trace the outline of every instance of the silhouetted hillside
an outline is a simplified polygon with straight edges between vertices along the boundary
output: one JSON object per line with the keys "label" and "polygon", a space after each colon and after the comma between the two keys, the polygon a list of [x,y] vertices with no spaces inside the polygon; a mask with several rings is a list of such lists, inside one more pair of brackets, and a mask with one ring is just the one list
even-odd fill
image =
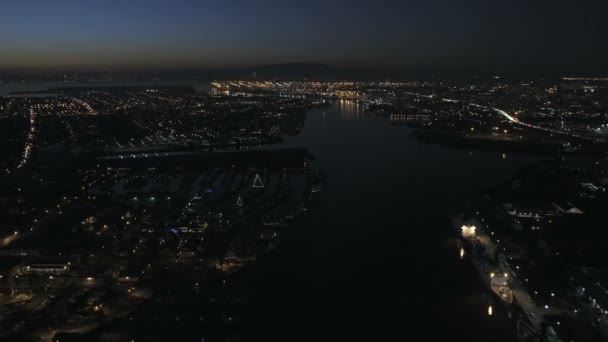
{"label": "silhouetted hillside", "polygon": [[288,64],[263,65],[247,68],[227,69],[213,70],[209,72],[210,79],[253,79],[254,77],[259,80],[271,80],[275,79],[288,80],[302,80],[306,79],[313,80],[321,80],[341,78],[345,77],[349,78],[362,73],[361,71],[357,71],[337,68],[319,63],[286,63]]}

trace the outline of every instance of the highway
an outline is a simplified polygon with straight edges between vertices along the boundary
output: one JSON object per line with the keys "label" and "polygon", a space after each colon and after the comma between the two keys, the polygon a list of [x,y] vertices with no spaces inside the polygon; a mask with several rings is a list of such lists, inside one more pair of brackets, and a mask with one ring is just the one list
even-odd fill
{"label": "highway", "polygon": [[598,142],[605,142],[603,139],[593,138],[567,132],[563,131],[545,128],[543,127],[522,122],[517,118],[510,115],[506,112],[502,110],[495,108],[491,109],[503,116],[512,122],[526,127],[544,131],[551,133],[563,135],[579,139],[588,140]]}
{"label": "highway", "polygon": [[[500,115],[504,117],[510,122],[521,126],[538,130],[544,131],[549,133],[562,135],[578,139],[586,140],[596,142],[607,142],[603,139],[590,137],[559,130],[551,129],[535,125],[530,124],[523,122],[517,118],[509,114],[505,111],[500,109],[476,104],[472,103],[467,103],[471,106],[483,109],[492,110]],[[455,103],[464,102],[459,100],[446,98],[440,98],[435,95],[426,95],[410,92],[403,92],[406,94],[414,96],[419,97],[430,99],[437,98],[445,102],[450,102]]]}
{"label": "highway", "polygon": [[81,105],[87,109],[88,113],[92,115],[97,114],[97,112],[86,102],[82,100],[76,98],[72,98],[73,101]]}
{"label": "highway", "polygon": [[21,160],[18,164],[16,168],[18,169],[22,168],[26,165],[30,158],[32,151],[35,139],[36,133],[36,114],[32,108],[29,109],[30,115],[29,120],[30,124],[28,133]]}

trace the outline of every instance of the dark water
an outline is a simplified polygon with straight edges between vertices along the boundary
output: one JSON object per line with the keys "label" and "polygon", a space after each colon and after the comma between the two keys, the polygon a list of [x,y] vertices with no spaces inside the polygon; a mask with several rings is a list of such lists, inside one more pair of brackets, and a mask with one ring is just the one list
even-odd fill
{"label": "dark water", "polygon": [[[51,89],[65,87],[113,87],[136,86],[176,86],[191,85],[199,92],[211,92],[211,87],[210,83],[205,81],[179,80],[173,80],[169,81],[165,80],[146,80],[142,81],[136,80],[132,81],[101,81],[79,82],[62,82],[58,81],[46,82],[35,81],[31,82],[0,82],[0,96],[7,96],[11,92],[34,91],[45,91]],[[37,96],[35,95],[29,94],[28,96]]]}
{"label": "dark water", "polygon": [[[509,179],[523,166],[540,161],[539,157],[509,154],[504,161],[500,152],[462,150],[419,143],[410,137],[411,130],[404,126],[391,125],[387,120],[367,117],[361,108],[351,102],[338,102],[324,110],[313,110],[308,114],[305,127],[298,136],[288,137],[280,147],[306,147],[316,156],[315,166],[326,169],[329,175],[327,191],[321,204],[283,234],[278,250],[261,258],[243,276],[248,302],[241,341],[342,341],[417,340],[418,335],[424,340],[514,341],[514,329],[504,310],[485,291],[470,260],[460,258],[449,216],[471,201],[476,201],[483,190]],[[35,83],[17,87],[13,84],[0,84],[0,94],[17,90],[41,90],[59,86],[76,86],[72,84]],[[98,85],[155,85],[157,82],[111,82]],[[196,85],[199,91],[208,91],[209,83]],[[487,315],[488,304],[495,308],[492,318]],[[174,84],[193,84],[186,80]]]}
{"label": "dark water", "polygon": [[[244,340],[381,340],[402,340],[422,336],[427,340],[444,339],[483,341],[514,341],[514,329],[504,310],[488,296],[483,296],[484,290],[470,260],[460,258],[449,216],[471,200],[477,200],[483,190],[508,180],[522,167],[540,160],[534,156],[508,155],[504,161],[501,153],[461,150],[419,143],[409,136],[411,130],[404,126],[391,125],[387,120],[367,117],[355,103],[337,102],[327,109],[311,111],[301,135],[286,138],[285,147],[307,147],[316,157],[315,166],[325,168],[329,175],[327,191],[321,205],[283,235],[279,250],[262,258],[244,276],[250,293]],[[491,318],[487,313],[489,304],[493,304],[494,314]]]}

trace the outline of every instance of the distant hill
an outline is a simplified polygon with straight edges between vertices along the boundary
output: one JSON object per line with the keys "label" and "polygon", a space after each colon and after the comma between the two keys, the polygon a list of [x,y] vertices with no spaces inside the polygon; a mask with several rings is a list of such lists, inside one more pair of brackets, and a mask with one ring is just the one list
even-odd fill
{"label": "distant hill", "polygon": [[293,63],[291,64],[263,65],[254,68],[257,75],[270,78],[293,78],[297,79],[312,78],[323,78],[331,76],[339,71],[335,68],[319,63]]}
{"label": "distant hill", "polygon": [[209,71],[209,77],[212,79],[253,79],[255,74],[255,78],[259,80],[271,80],[275,79],[288,80],[323,80],[339,78],[356,75],[362,73],[359,71],[355,72],[352,70],[341,69],[318,63],[288,63],[286,64],[262,65],[247,68],[223,69]]}

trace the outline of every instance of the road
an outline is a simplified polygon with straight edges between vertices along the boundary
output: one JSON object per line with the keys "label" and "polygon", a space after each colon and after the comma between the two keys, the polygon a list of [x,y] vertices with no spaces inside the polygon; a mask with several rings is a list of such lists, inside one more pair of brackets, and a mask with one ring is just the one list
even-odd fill
{"label": "road", "polygon": [[[604,139],[589,137],[564,131],[552,129],[530,124],[523,122],[517,118],[509,114],[505,111],[500,109],[472,103],[467,103],[471,106],[483,109],[492,110],[504,117],[510,122],[521,126],[538,130],[544,131],[550,133],[562,135],[567,136],[574,138],[596,142],[606,142]],[[463,101],[454,99],[437,97],[436,95],[427,95],[410,92],[403,92],[409,95],[431,99],[436,98],[446,102],[458,103]]]}
{"label": "road", "polygon": [[29,111],[30,113],[29,120],[30,124],[29,129],[21,160],[18,164],[16,168],[19,169],[24,167],[30,159],[35,139],[36,135],[36,114],[31,107]]}
{"label": "road", "polygon": [[88,103],[82,100],[76,98],[72,98],[73,101],[85,107],[89,114],[93,115],[98,113],[88,104]]}

